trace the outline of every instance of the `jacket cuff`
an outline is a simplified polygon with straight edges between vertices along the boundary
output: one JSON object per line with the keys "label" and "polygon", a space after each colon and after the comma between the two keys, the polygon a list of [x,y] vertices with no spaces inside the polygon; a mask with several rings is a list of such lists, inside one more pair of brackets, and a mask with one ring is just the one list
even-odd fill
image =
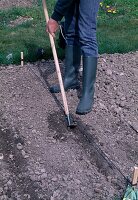
{"label": "jacket cuff", "polygon": [[60,22],[63,17],[63,15],[56,11],[54,11],[51,17],[52,19],[58,22],[59,20]]}

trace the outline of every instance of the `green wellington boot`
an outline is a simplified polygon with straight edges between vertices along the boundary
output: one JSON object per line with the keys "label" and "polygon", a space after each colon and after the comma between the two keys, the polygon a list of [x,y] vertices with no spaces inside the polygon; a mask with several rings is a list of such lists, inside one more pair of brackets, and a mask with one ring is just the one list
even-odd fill
{"label": "green wellington boot", "polygon": [[76,114],[83,115],[87,114],[88,113],[92,110],[92,106],[94,102],[94,85],[96,80],[97,62],[97,58],[95,57],[87,56],[83,58],[83,72],[82,89],[82,96],[76,110]]}
{"label": "green wellington boot", "polygon": [[[80,85],[79,86],[78,76],[80,64],[81,58],[81,51],[79,47],[75,46],[71,46],[67,45],[66,47],[65,54],[65,71],[63,81],[65,91],[67,91],[69,89],[79,89]],[[55,85],[50,87],[50,92],[53,93],[57,93],[61,92],[60,89],[59,85]]]}

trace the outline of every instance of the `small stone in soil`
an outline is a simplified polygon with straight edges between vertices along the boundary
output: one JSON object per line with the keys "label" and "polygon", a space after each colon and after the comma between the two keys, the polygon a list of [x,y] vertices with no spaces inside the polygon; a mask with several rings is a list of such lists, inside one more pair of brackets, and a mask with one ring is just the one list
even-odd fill
{"label": "small stone in soil", "polygon": [[17,110],[22,111],[25,109],[22,107],[21,107]]}
{"label": "small stone in soil", "polygon": [[44,173],[41,175],[41,179],[43,179],[47,178],[47,173]]}
{"label": "small stone in soil", "polygon": [[21,153],[24,158],[26,156],[26,152],[23,150],[21,150]]}
{"label": "small stone in soil", "polygon": [[112,76],[112,72],[109,68],[106,73],[106,74],[110,76],[111,74]]}
{"label": "small stone in soil", "polygon": [[94,190],[95,192],[100,194],[101,192],[102,194],[102,189],[96,188]]}
{"label": "small stone in soil", "polygon": [[3,189],[4,188],[0,187],[0,195],[3,193]]}
{"label": "small stone in soil", "polygon": [[17,147],[18,150],[22,150],[23,148],[23,146],[20,142],[19,144],[18,142]]}
{"label": "small stone in soil", "polygon": [[18,133],[17,135],[16,133],[14,136],[15,139],[18,139],[19,137]]}
{"label": "small stone in soil", "polygon": [[28,200],[29,199],[31,198],[29,194],[24,194],[24,198],[25,196]]}
{"label": "small stone in soil", "polygon": [[12,185],[12,181],[10,179],[7,183],[7,185]]}
{"label": "small stone in soil", "polygon": [[1,152],[0,155],[0,160],[3,160],[4,156]]}
{"label": "small stone in soil", "polygon": [[54,177],[53,176],[52,181],[56,182],[58,180],[56,179],[58,178]]}

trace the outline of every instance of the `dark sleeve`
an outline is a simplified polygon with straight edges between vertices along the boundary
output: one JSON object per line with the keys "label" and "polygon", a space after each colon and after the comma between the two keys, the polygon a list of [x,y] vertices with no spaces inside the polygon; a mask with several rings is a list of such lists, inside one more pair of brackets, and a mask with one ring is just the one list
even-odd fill
{"label": "dark sleeve", "polygon": [[55,6],[54,11],[51,17],[53,19],[56,21],[61,21],[61,20],[66,13],[69,7],[74,0],[58,0]]}

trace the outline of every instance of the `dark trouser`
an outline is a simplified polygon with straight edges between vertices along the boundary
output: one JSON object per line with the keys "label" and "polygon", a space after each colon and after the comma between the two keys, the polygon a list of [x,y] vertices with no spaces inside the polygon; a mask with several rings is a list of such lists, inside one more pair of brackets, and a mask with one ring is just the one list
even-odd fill
{"label": "dark trouser", "polygon": [[[65,17],[65,35],[67,44],[66,48],[65,65],[65,73],[64,84],[65,90],[72,89],[78,89],[78,81],[76,80],[78,75],[78,68],[80,63],[81,52],[83,56],[83,72],[82,95],[79,103],[76,110],[76,114],[86,114],[91,111],[94,100],[94,86],[96,77],[98,50],[96,38],[96,21],[100,0],[74,0],[72,4],[68,10],[68,12]],[[59,87],[54,86],[50,91],[55,93],[60,91]]]}
{"label": "dark trouser", "polygon": [[98,49],[96,37],[97,16],[100,0],[74,0],[68,11],[68,12],[65,17],[65,31],[67,46],[77,46],[81,48],[81,52],[83,56],[83,72],[82,91],[82,95],[80,99],[80,101],[77,107],[76,112],[78,114],[85,114],[89,113],[92,109],[92,108],[94,101],[94,86],[96,78],[97,65]]}
{"label": "dark trouser", "polygon": [[98,55],[98,50],[96,38],[96,21],[100,0],[74,0],[68,11],[68,12],[65,17],[65,29],[66,39],[67,45],[78,46],[80,46],[82,51],[83,56],[88,56],[97,57]]}

